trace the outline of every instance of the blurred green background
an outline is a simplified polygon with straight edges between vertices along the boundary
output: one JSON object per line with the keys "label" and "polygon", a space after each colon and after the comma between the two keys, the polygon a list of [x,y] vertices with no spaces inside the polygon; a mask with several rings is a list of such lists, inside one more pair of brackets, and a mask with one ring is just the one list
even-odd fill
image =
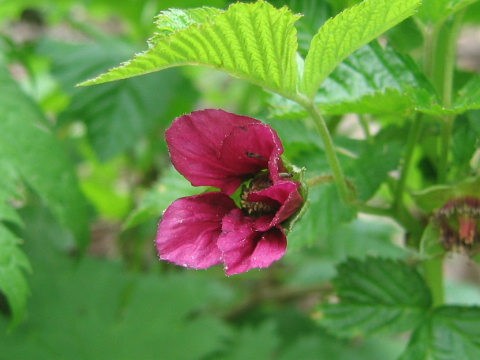
{"label": "blurred green background", "polygon": [[[316,324],[315,305],[333,296],[329,280],[335,275],[335,264],[351,256],[379,255],[391,258],[407,258],[408,252],[394,244],[403,235],[395,224],[362,217],[340,227],[334,218],[351,219],[351,214],[339,212],[337,195],[325,196],[332,193],[312,193],[317,202],[301,229],[291,235],[287,256],[270,268],[227,278],[220,267],[202,271],[187,270],[158,261],[154,245],[156,228],[162,212],[174,199],[203,191],[192,187],[170,165],[163,133],[175,117],[195,109],[218,108],[260,118],[272,124],[284,141],[287,157],[305,165],[325,166],[325,159],[304,154],[318,142],[305,122],[282,122],[268,117],[267,94],[257,87],[215,71],[199,68],[176,68],[137,78],[86,88],[76,88],[76,84],[103,72],[146,48],[146,41],[154,32],[154,16],[164,9],[203,6],[228,7],[228,1],[92,0],[2,0],[0,4],[0,58],[14,80],[2,76],[0,105],[14,107],[19,119],[32,119],[53,129],[52,135],[38,147],[27,138],[10,139],[11,156],[20,163],[27,158],[31,165],[12,170],[0,161],[5,196],[17,211],[3,222],[10,233],[22,241],[21,247],[30,261],[26,277],[30,294],[24,316],[18,327],[10,328],[11,310],[5,297],[0,297],[0,359],[206,359],[216,360],[239,359],[395,359],[405,347],[405,338],[378,335],[368,339],[342,340],[328,334]],[[295,11],[307,14],[298,24],[300,52],[305,54],[310,39],[324,21],[355,1],[305,1],[271,1],[276,6],[287,4]],[[64,179],[79,189],[70,190],[57,181],[66,164],[79,179]],[[331,223],[316,224],[317,211],[332,211]],[[456,292],[471,300],[479,296],[478,291]],[[33,128],[30,137],[38,136]]]}

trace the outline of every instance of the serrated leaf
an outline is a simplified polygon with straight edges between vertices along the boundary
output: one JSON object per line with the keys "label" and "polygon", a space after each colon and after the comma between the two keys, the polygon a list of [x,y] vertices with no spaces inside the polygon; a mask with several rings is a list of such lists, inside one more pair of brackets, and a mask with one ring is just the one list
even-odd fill
{"label": "serrated leaf", "polygon": [[[403,113],[407,111],[413,111],[419,105],[423,106],[436,101],[433,88],[412,60],[398,53],[390,47],[383,48],[375,41],[356,51],[342,62],[325,81],[313,99],[323,114],[340,115],[348,113],[375,114]],[[272,108],[271,112],[273,117],[290,118],[307,117],[305,110],[292,101],[274,95],[270,104]]]}
{"label": "serrated leaf", "polygon": [[203,8],[185,9],[171,9],[163,11],[157,16],[155,21],[156,29],[154,36],[147,41],[154,46],[155,42],[166,36],[170,35],[177,31],[185,29],[194,24],[200,25],[201,24],[209,21],[214,17],[220,14],[222,10],[210,7],[201,7]]}
{"label": "serrated leaf", "polygon": [[425,102],[418,107],[418,111],[432,115],[458,115],[470,110],[480,109],[480,76],[475,76],[467,82],[464,87],[460,89],[453,102],[452,106],[448,107],[444,107],[436,103]]}
{"label": "serrated leaf", "polygon": [[445,306],[434,310],[428,320],[415,330],[408,345],[406,350],[399,360],[439,360],[480,359],[480,328],[479,324],[480,314],[480,307]]}
{"label": "serrated leaf", "polygon": [[96,43],[70,44],[45,40],[40,45],[38,51],[51,59],[53,74],[66,92],[72,96],[69,106],[59,117],[60,123],[83,121],[87,128],[87,136],[100,159],[104,161],[134,147],[143,138],[157,129],[167,125],[175,115],[190,111],[195,98],[195,93],[190,84],[174,69],[144,77],[88,88],[75,88],[75,84],[88,77],[105,70],[130,56],[134,49],[131,45],[112,39]]}
{"label": "serrated leaf", "polygon": [[319,28],[331,17],[334,15],[333,4],[329,3],[329,1],[307,0],[297,1],[299,0],[271,0],[270,3],[274,6],[278,8],[282,6],[287,6],[295,13],[304,15],[296,22],[296,26],[298,33],[299,52],[304,58],[308,52],[312,38],[317,33]]}
{"label": "serrated leaf", "polygon": [[362,261],[351,259],[341,264],[338,268],[338,275],[334,280],[334,284],[341,302],[337,304],[329,304],[321,305],[322,316],[319,322],[331,332],[340,336],[346,336],[367,335],[381,330],[389,332],[402,332],[413,328],[425,318],[425,312],[431,307],[431,295],[423,279],[415,269],[402,262],[369,257]]}
{"label": "serrated leaf", "polygon": [[312,40],[309,53],[307,54],[301,87],[301,91],[309,97],[313,98],[319,87],[336,66],[349,55],[401,21],[413,14],[416,7],[420,4],[420,0],[367,0],[344,11],[324,24]]}
{"label": "serrated leaf", "polygon": [[6,297],[9,303],[12,316],[10,326],[12,328],[18,325],[22,319],[24,314],[28,295],[29,295],[29,289],[24,272],[31,271],[30,264],[24,252],[19,248],[20,240],[12,233],[0,222],[0,290]]}
{"label": "serrated leaf", "polygon": [[130,228],[153,218],[159,219],[163,213],[172,202],[179,198],[198,194],[203,192],[208,188],[204,187],[194,187],[172,166],[166,170],[160,181],[149,190],[139,205],[129,216],[125,224],[125,228]]}
{"label": "serrated leaf", "polygon": [[164,36],[155,35],[156,39],[145,52],[139,54],[132,60],[94,79],[87,81],[79,85],[91,85],[141,75],[174,66],[189,65],[200,65],[214,68],[288,96],[296,93],[297,81],[297,67],[295,57],[297,46],[296,30],[293,23],[300,17],[290,12],[288,8],[276,9],[265,1],[259,1],[252,4],[237,3],[230,6],[228,10],[212,17],[204,18],[205,22],[201,24],[194,23]]}
{"label": "serrated leaf", "polygon": [[344,167],[345,173],[352,178],[353,184],[356,188],[357,192],[357,196],[361,201],[365,202],[373,196],[380,186],[387,178],[389,172],[398,168],[401,156],[401,148],[399,144],[395,142],[391,142],[387,143],[381,142],[368,143],[368,141],[364,141],[360,144],[362,145],[356,159],[351,159]]}
{"label": "serrated leaf", "polygon": [[45,118],[33,101],[24,94],[18,85],[9,75],[7,70],[0,65],[0,106],[2,110],[0,114],[0,157],[19,173],[25,182],[31,186],[48,205],[51,210],[63,225],[72,231],[80,247],[86,246],[89,237],[88,232],[86,203],[79,189],[75,173],[70,160],[61,145],[52,133]]}
{"label": "serrated leaf", "polygon": [[13,223],[17,225],[24,225],[20,217],[16,211],[10,203],[11,200],[20,198],[19,194],[18,187],[20,183],[20,179],[14,170],[4,159],[0,159],[0,222],[5,221]]}

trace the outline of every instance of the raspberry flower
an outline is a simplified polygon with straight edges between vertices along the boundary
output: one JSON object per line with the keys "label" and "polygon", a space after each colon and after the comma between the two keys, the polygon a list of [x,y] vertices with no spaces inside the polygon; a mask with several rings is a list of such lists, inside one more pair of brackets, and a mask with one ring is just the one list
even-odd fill
{"label": "raspberry flower", "polygon": [[207,109],[177,118],[166,132],[166,139],[174,167],[195,186],[211,186],[221,190],[183,198],[174,201],[164,213],[159,225],[156,242],[160,258],[185,267],[204,269],[223,262],[226,275],[242,273],[254,268],[266,268],[284,255],[287,243],[284,225],[293,220],[302,206],[301,184],[298,180],[299,174],[285,165],[281,158],[283,147],[277,134],[272,128],[255,119],[218,110]]}

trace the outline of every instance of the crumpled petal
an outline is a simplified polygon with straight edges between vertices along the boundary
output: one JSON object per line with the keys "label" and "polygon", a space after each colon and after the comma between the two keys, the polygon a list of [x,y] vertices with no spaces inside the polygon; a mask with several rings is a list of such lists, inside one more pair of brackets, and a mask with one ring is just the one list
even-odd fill
{"label": "crumpled petal", "polygon": [[269,169],[271,180],[276,181],[280,180],[279,172],[283,170],[283,164],[280,157],[284,150],[281,141],[276,133],[269,125],[259,123],[235,127],[224,141],[221,152],[221,156],[223,163],[228,164],[231,170],[239,174],[255,174],[264,169]]}
{"label": "crumpled petal", "polygon": [[236,207],[234,201],[227,195],[217,192],[213,192],[179,199],[172,203],[163,215],[159,225],[156,240],[157,249],[161,260],[166,260],[182,266],[198,269],[204,269],[217,264],[221,262],[221,253],[217,246],[217,241],[222,231],[222,220],[224,216]]}
{"label": "crumpled petal", "polygon": [[268,224],[264,222],[257,224],[257,230],[264,231],[279,224],[287,219],[296,212],[302,206],[303,200],[299,192],[300,187],[300,183],[293,181],[282,181],[265,189],[258,191],[254,191],[249,194],[248,199],[249,201],[260,202],[271,204],[275,202],[280,206],[274,217]]}
{"label": "crumpled petal", "polygon": [[176,169],[195,186],[211,186],[219,188],[228,194],[232,194],[245,179],[242,178],[243,173],[238,173],[234,165],[221,161],[221,153],[224,140],[237,127],[260,123],[258,120],[249,117],[237,115],[220,110],[208,109],[182,116],[176,119],[165,134],[172,162]]}
{"label": "crumpled petal", "polygon": [[286,237],[281,228],[275,227],[263,232],[255,231],[255,225],[256,219],[243,216],[242,212],[237,208],[224,217],[223,221],[222,232],[217,243],[222,255],[226,275],[232,275],[248,271],[253,268],[265,268],[281,258],[285,254],[287,243]]}

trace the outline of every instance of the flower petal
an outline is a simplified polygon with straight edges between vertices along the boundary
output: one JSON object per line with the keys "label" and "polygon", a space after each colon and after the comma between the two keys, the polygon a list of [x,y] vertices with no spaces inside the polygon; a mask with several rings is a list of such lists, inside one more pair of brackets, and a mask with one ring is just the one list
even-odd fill
{"label": "flower petal", "polygon": [[285,234],[279,227],[275,227],[263,232],[255,231],[255,225],[256,219],[245,217],[239,209],[235,209],[225,216],[223,220],[222,233],[218,240],[218,247],[222,253],[222,257],[224,264],[226,275],[232,275],[248,271],[253,268],[264,268],[269,266],[275,261],[280,259],[285,253],[287,242]]}
{"label": "flower petal", "polygon": [[212,266],[221,262],[221,253],[217,246],[217,240],[221,233],[222,219],[226,214],[236,207],[235,202],[225,194],[214,192],[179,199],[172,203],[163,215],[159,225],[156,240],[158,252],[161,260],[166,260],[182,266],[203,269]]}
{"label": "flower petal", "polygon": [[279,224],[287,219],[297,211],[302,206],[303,200],[299,192],[300,183],[293,181],[282,181],[262,190],[253,192],[249,194],[248,199],[249,201],[262,202],[269,204],[273,202],[279,203],[280,207],[271,221],[267,225],[265,222],[259,223],[258,221],[256,229],[260,231],[265,231]]}
{"label": "flower petal", "polygon": [[230,169],[239,174],[254,174],[264,169],[268,168],[270,172],[270,176],[274,182],[280,180],[279,172],[283,170],[283,165],[280,156],[283,152],[283,146],[277,134],[270,126],[260,123],[256,123],[248,125],[235,127],[230,134],[225,140],[221,152],[221,156],[222,160],[225,164],[229,164]]}
{"label": "flower petal", "polygon": [[177,118],[165,133],[166,139],[170,152],[171,160],[176,169],[195,186],[212,186],[220,188],[229,194],[233,193],[244,180],[234,167],[232,168],[230,163],[224,163],[221,159],[221,151],[224,140],[231,133],[234,128],[252,124],[261,123],[257,120],[249,117],[237,115],[220,110],[208,109],[202,111],[198,111]]}

